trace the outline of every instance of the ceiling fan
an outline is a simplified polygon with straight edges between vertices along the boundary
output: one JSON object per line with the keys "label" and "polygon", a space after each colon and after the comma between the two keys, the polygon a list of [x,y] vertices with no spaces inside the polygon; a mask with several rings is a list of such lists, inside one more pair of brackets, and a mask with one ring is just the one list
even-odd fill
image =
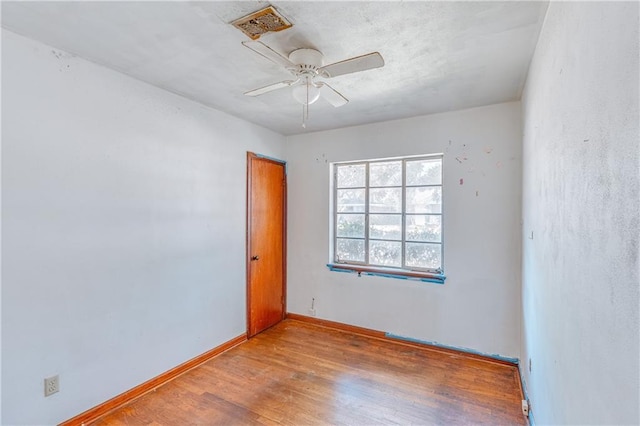
{"label": "ceiling fan", "polygon": [[258,96],[276,90],[292,86],[292,94],[295,100],[303,105],[303,128],[308,117],[308,106],[313,103],[321,96],[336,108],[348,104],[348,99],[325,82],[321,80],[352,73],[378,68],[384,66],[384,61],[380,53],[375,52],[355,57],[324,66],[324,55],[316,49],[304,48],[294,50],[286,58],[262,42],[256,41],[246,41],[241,44],[277,64],[282,66],[293,75],[294,79],[290,79],[245,92],[246,96]]}

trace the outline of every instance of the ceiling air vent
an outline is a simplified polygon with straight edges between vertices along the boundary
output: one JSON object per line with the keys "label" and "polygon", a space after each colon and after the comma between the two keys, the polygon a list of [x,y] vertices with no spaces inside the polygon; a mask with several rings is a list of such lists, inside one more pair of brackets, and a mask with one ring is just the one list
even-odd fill
{"label": "ceiling air vent", "polygon": [[277,32],[292,27],[292,25],[288,20],[278,13],[273,6],[268,6],[268,7],[236,20],[230,23],[233,25],[244,33],[253,40],[257,39],[262,35],[268,32]]}

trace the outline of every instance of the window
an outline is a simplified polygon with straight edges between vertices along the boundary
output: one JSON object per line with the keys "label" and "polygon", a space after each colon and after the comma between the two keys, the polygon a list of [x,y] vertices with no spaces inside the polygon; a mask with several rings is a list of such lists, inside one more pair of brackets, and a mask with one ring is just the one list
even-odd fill
{"label": "window", "polygon": [[353,265],[351,269],[359,272],[377,268],[399,272],[442,273],[443,244],[442,219],[442,155],[367,161],[334,164],[333,203],[333,266]]}

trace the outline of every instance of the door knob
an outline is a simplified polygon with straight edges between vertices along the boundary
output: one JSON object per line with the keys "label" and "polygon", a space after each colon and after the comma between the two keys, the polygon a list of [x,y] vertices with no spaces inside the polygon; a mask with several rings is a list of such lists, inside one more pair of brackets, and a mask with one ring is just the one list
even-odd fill
{"label": "door knob", "polygon": [[259,260],[259,256],[255,255],[251,257],[252,262],[253,261],[255,261]]}

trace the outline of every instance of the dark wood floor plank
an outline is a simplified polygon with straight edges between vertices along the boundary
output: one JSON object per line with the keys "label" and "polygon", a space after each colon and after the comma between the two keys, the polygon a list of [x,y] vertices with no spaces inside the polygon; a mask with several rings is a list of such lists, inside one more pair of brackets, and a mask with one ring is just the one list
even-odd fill
{"label": "dark wood floor plank", "polygon": [[444,352],[435,351],[292,320],[286,320],[243,344],[220,355],[128,405],[96,421],[94,425],[319,425],[330,424],[368,425],[417,424],[483,424],[526,425],[520,410],[520,393],[517,372],[515,367]]}

